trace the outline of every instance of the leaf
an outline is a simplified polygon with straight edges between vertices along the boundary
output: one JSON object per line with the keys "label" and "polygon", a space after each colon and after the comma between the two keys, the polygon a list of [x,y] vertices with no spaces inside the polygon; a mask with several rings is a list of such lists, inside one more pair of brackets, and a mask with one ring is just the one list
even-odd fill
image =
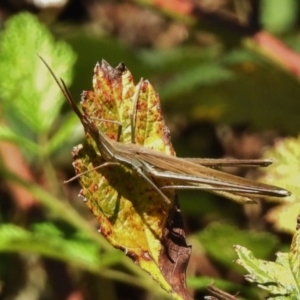
{"label": "leaf", "polygon": [[83,135],[82,127],[78,124],[77,125],[79,126],[74,126],[77,122],[77,120],[74,115],[73,113],[72,115],[68,115],[63,121],[63,126],[60,126],[56,132],[51,137],[49,141],[49,145],[48,149],[49,153],[53,153],[63,145],[67,144],[66,143],[70,144],[75,141],[78,141]]}
{"label": "leaf", "polygon": [[181,71],[175,78],[171,79],[169,83],[164,85],[164,87],[160,94],[166,101],[177,95],[184,93],[193,91],[197,86],[201,85],[205,85],[212,84],[223,81],[232,79],[234,76],[231,71],[226,69],[222,66],[218,65],[214,62],[209,63],[203,63],[190,69],[185,71]]}
{"label": "leaf", "polygon": [[61,231],[52,224],[46,223],[39,224],[36,224],[33,228],[33,232],[25,230],[12,224],[0,226],[0,252],[18,252],[22,253],[26,252],[31,253],[35,253],[70,263],[79,267],[97,274],[101,273],[101,268],[103,268],[113,264],[120,260],[120,256],[115,253],[110,252],[100,254],[100,250],[98,246],[87,239],[75,237],[67,239]]}
{"label": "leaf", "polygon": [[293,238],[290,251],[288,255],[289,262],[291,266],[291,270],[294,276],[294,278],[297,284],[297,288],[299,293],[300,293],[300,249],[300,231],[298,230],[297,230],[293,237]]}
{"label": "leaf", "polygon": [[[150,273],[155,280],[176,299],[189,299],[185,286],[185,270],[190,254],[190,249],[185,242],[181,215],[177,203],[171,205],[162,200],[160,196],[154,191],[144,179],[135,172],[119,165],[115,166],[110,165],[95,169],[105,162],[101,157],[96,144],[92,137],[87,134],[87,142],[74,148],[73,152],[76,174],[82,174],[79,179],[82,189],[80,193],[87,205],[96,217],[100,224],[100,231],[114,247],[122,250],[136,263],[143,269]],[[138,96],[136,116],[136,122],[135,143],[172,155],[174,151],[170,142],[169,132],[165,125],[160,108],[159,98],[153,88],[147,80],[142,80],[138,86],[134,86],[132,75],[122,63],[114,69],[103,60],[101,66],[97,63],[93,80],[94,91],[84,91],[82,98],[82,105],[84,113],[93,121],[100,131],[105,133],[111,140],[117,140],[118,125],[116,121],[122,125],[121,143],[131,143],[131,126],[130,117],[133,111],[133,100]],[[168,199],[174,199],[175,195],[173,191],[168,191]],[[162,187],[165,183],[160,180],[156,183]]]}
{"label": "leaf", "polygon": [[298,1],[292,0],[288,0],[280,3],[276,3],[279,5],[275,5],[274,1],[266,0],[262,2],[261,11],[261,21],[264,28],[268,31],[278,35],[282,34],[293,29],[297,21],[297,13],[299,10],[299,5]]}
{"label": "leaf", "polygon": [[27,150],[32,154],[36,154],[39,152],[39,148],[36,143],[34,143],[20,135],[16,134],[12,129],[6,126],[0,126],[0,140],[3,141],[12,142],[20,146],[21,146]]}
{"label": "leaf", "polygon": [[292,195],[283,199],[276,199],[270,198],[269,201],[275,201],[281,203],[281,205],[277,206],[269,211],[266,217],[268,221],[272,222],[274,227],[278,230],[284,231],[290,233],[294,233],[295,229],[295,221],[300,210],[300,190],[299,186],[300,178],[299,172],[300,156],[300,135],[296,138],[286,138],[276,143],[275,146],[265,151],[264,157],[272,158],[275,162],[268,169],[268,171],[259,179],[262,181],[269,184],[277,184],[291,191]]}
{"label": "leaf", "polygon": [[234,248],[239,258],[236,262],[247,270],[249,274],[245,276],[246,280],[257,283],[259,287],[268,291],[273,295],[271,299],[299,299],[300,295],[300,283],[299,260],[300,247],[299,249],[300,234],[299,229],[295,234],[293,240],[290,252],[288,253],[282,253],[280,252],[276,254],[277,258],[275,262],[262,260],[255,258],[252,252],[244,247],[237,245]]}
{"label": "leaf", "polygon": [[36,54],[38,54],[44,57],[56,70],[59,76],[65,78],[67,85],[71,79],[72,66],[75,60],[75,55],[67,44],[63,42],[56,42],[46,27],[40,23],[36,17],[28,13],[21,13],[9,19],[5,25],[5,29],[1,35],[0,46],[0,89],[1,103],[4,113],[10,124],[19,134],[31,137],[39,133],[48,133],[54,121],[58,116],[63,100],[62,96],[49,76],[47,70],[41,63]]}
{"label": "leaf", "polygon": [[[213,282],[211,277],[201,276],[202,277],[199,276],[195,277],[189,277],[188,279],[188,283],[190,288],[204,289]],[[228,290],[238,290],[241,288],[238,284],[231,282],[219,278],[215,278],[213,279],[214,285],[218,286],[218,288]]]}
{"label": "leaf", "polygon": [[267,221],[268,221],[273,224],[274,227],[278,230],[292,234],[295,230],[295,221],[300,210],[300,203],[285,203],[287,204],[280,205],[273,208],[268,211],[265,217],[266,217]]}
{"label": "leaf", "polygon": [[[235,257],[235,253],[232,249],[232,245],[238,243],[254,249],[256,254],[262,257],[268,257],[275,249],[279,242],[275,235],[265,232],[250,232],[246,230],[242,230],[230,224],[213,223],[208,226],[196,236],[209,255],[218,261],[230,268],[232,268],[232,261]],[[226,251],[219,251],[219,249],[226,249]],[[264,246],[268,243],[268,247]]]}

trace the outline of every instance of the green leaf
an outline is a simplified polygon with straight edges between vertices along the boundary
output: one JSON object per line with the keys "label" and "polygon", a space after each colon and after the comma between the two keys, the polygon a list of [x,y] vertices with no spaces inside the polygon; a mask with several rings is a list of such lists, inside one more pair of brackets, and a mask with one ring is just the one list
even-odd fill
{"label": "green leaf", "polygon": [[63,261],[98,274],[101,272],[101,268],[114,264],[120,260],[122,253],[113,252],[115,253],[101,254],[98,245],[85,238],[78,239],[79,236],[75,239],[66,238],[60,230],[52,224],[46,223],[41,224],[37,224],[33,227],[34,231],[33,232],[27,231],[15,225],[4,225],[0,226],[0,251],[5,252],[22,252],[35,253]]}
{"label": "green leaf", "polygon": [[63,145],[67,144],[70,145],[69,149],[73,146],[76,141],[77,143],[79,139],[82,138],[83,134],[82,126],[78,125],[77,119],[74,114],[69,114],[63,121],[63,125],[59,126],[59,127],[52,137],[49,140],[48,149],[48,153],[53,153]]}
{"label": "green leaf", "polygon": [[47,212],[52,214],[58,217],[65,222],[73,226],[77,229],[83,231],[87,234],[89,238],[95,241],[101,245],[101,248],[106,249],[108,252],[111,248],[103,237],[93,230],[94,229],[71,205],[71,204],[56,197],[52,195],[47,191],[41,188],[37,185],[25,180],[18,176],[5,170],[1,170],[2,174],[5,178],[26,189],[47,209]]}
{"label": "green leaf", "polygon": [[[171,205],[158,196],[156,190],[149,190],[149,185],[142,177],[121,165],[110,168],[102,168],[98,170],[94,168],[105,162],[99,153],[101,146],[98,138],[85,126],[87,142],[74,148],[73,152],[75,173],[83,175],[78,179],[82,187],[80,195],[86,199],[85,203],[94,214],[101,226],[101,232],[115,248],[121,249],[143,269],[151,274],[152,278],[157,280],[166,291],[173,292],[172,297],[179,298],[179,290],[186,286],[176,286],[177,290],[172,290],[171,284],[176,280],[168,282],[162,257],[165,253],[162,251],[163,227],[166,221]],[[134,104],[134,100],[137,96],[140,108],[136,113],[136,126],[135,139],[136,143],[152,149],[156,149],[169,154],[173,154],[173,150],[168,138],[163,138],[166,128],[161,114],[159,98],[151,84],[146,80],[141,80],[138,86],[134,84],[133,77],[129,70],[121,64],[114,69],[104,61],[95,67],[93,81],[94,91],[86,91],[83,95],[81,104],[85,115],[93,120],[98,130],[113,140],[117,139],[117,126],[108,122],[102,122],[102,120],[116,120],[122,124],[122,131],[121,138],[122,142],[127,143],[131,141],[131,121],[130,116]],[[173,199],[174,195],[172,191],[166,194],[169,199]],[[164,182],[157,180],[156,184],[163,186]],[[172,276],[177,276],[176,271],[172,270]],[[145,253],[149,256],[146,260]],[[175,264],[181,264],[177,260]]]}
{"label": "green leaf", "polygon": [[292,195],[284,201],[277,199],[280,202],[297,202],[297,198],[299,198],[300,192],[299,182],[300,178],[299,174],[300,152],[300,135],[295,138],[288,138],[280,140],[276,143],[274,147],[267,149],[264,154],[264,157],[272,158],[274,162],[271,166],[268,167],[268,170],[261,179],[266,183],[279,185],[291,191]]}
{"label": "green leaf", "polygon": [[290,30],[296,23],[298,18],[299,8],[299,0],[272,1],[274,0],[265,0],[261,2],[261,13],[262,23],[268,32],[269,31],[279,34]]}
{"label": "green leaf", "polygon": [[297,287],[300,294],[300,232],[298,229],[295,234],[294,234],[288,259],[289,259],[289,263],[291,264],[291,270],[294,276],[297,286]]}
{"label": "green leaf", "polygon": [[65,42],[56,42],[51,34],[45,26],[39,22],[36,17],[28,13],[22,13],[9,19],[6,24],[0,40],[0,97],[5,117],[9,119],[11,126],[21,134],[32,135],[36,133],[47,133],[57,117],[64,100],[50,76],[48,71],[37,56],[37,54],[41,55],[56,71],[59,77],[63,77],[68,85],[71,79],[72,66],[75,60],[75,56],[70,47]]}
{"label": "green leaf", "polygon": [[300,193],[299,183],[300,179],[299,170],[300,158],[300,135],[296,138],[289,138],[283,139],[277,142],[274,147],[267,149],[264,154],[264,158],[272,158],[274,162],[268,169],[268,171],[264,172],[260,180],[268,184],[275,184],[283,187],[292,192],[292,195],[284,199],[275,199],[271,198],[266,200],[281,203],[281,204],[269,210],[266,217],[269,222],[272,222],[273,226],[278,230],[284,231],[293,234],[295,229],[297,216],[300,210],[300,203],[299,199]]}
{"label": "green leaf", "polygon": [[20,146],[22,146],[22,149],[27,150],[32,154],[36,154],[39,152],[39,148],[38,145],[20,135],[17,134],[8,127],[4,126],[0,126],[0,140],[14,143]]}
{"label": "green leaf", "polygon": [[226,80],[230,80],[234,77],[233,73],[222,66],[217,64],[214,61],[209,63],[202,63],[187,70],[181,72],[170,80],[169,83],[166,83],[160,93],[161,97],[166,101],[179,94],[184,93],[190,92],[194,89],[200,85],[214,84],[215,83]]}
{"label": "green leaf", "polygon": [[294,236],[290,253],[282,253],[280,252],[276,254],[277,258],[275,262],[262,260],[255,257],[251,251],[244,247],[237,245],[234,248],[239,258],[236,262],[247,270],[249,274],[245,276],[246,280],[257,283],[259,287],[268,291],[272,294],[274,299],[299,299],[300,295],[300,287],[299,256],[299,247],[300,231],[298,230]]}
{"label": "green leaf", "polygon": [[[213,223],[208,226],[200,233],[196,236],[201,243],[201,244],[205,249],[214,259],[231,268],[235,266],[231,263],[236,257],[232,246],[237,243],[246,245],[254,249],[256,254],[262,257],[266,257],[272,253],[278,244],[278,239],[273,235],[269,233],[263,232],[254,232],[243,230],[229,224]],[[224,251],[220,251],[221,248]],[[267,243],[268,247],[265,246]]]}
{"label": "green leaf", "polygon": [[[208,285],[212,284],[212,279],[211,277],[201,276],[202,277],[196,276],[198,277],[188,277],[188,280],[187,280],[189,288],[193,288],[202,289],[206,288]],[[213,282],[218,288],[227,290],[231,289],[232,290],[239,290],[240,288],[240,286],[238,284],[227,281],[222,279],[216,278],[214,278]]]}
{"label": "green leaf", "polygon": [[142,50],[139,54],[141,61],[147,64],[148,69],[150,68],[156,71],[163,72],[178,72],[192,68],[200,62],[205,63],[214,61],[215,63],[220,55],[220,47],[213,46],[211,47],[198,49],[200,47],[182,46],[173,48],[167,49],[152,49]]}
{"label": "green leaf", "polygon": [[248,49],[239,49],[239,48],[231,51],[227,53],[222,57],[221,62],[229,66],[235,66],[239,64],[248,63],[265,64],[265,60],[264,62],[255,52],[251,51]]}
{"label": "green leaf", "polygon": [[63,236],[63,232],[53,224],[51,223],[36,223],[38,224],[33,224],[32,228],[34,232],[38,233],[36,234],[41,234],[54,237],[61,237]]}

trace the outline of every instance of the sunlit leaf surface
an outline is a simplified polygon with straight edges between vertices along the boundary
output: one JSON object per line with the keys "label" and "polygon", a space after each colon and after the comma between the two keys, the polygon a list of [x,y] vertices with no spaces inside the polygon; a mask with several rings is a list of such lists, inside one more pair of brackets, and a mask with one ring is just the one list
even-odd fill
{"label": "sunlit leaf surface", "polygon": [[268,214],[266,216],[267,220],[272,223],[274,227],[278,230],[293,234],[295,231],[297,215],[299,214],[300,208],[300,191],[299,187],[300,177],[299,167],[300,163],[300,136],[296,138],[286,138],[276,143],[274,147],[267,150],[264,155],[266,157],[272,157],[275,163],[268,168],[268,170],[261,179],[264,183],[275,183],[288,189],[292,192],[292,195],[286,198],[280,199],[271,198],[266,200],[280,202],[281,204],[269,210]]}
{"label": "sunlit leaf surface", "polygon": [[[174,294],[175,298],[185,293],[185,270],[191,249],[185,245],[183,232],[176,233],[183,239],[184,245],[182,249],[173,245],[170,241],[172,234],[168,230],[174,230],[174,211],[177,207],[174,203],[175,195],[173,191],[165,192],[172,204],[167,204],[157,192],[140,176],[136,172],[119,165],[106,165],[95,170],[94,168],[104,163],[95,142],[92,137],[87,134],[87,141],[82,145],[75,147],[73,151],[75,169],[77,174],[90,170],[79,178],[82,188],[80,193],[86,203],[98,220],[100,225],[99,230],[113,246],[122,250],[161,284],[163,288]],[[161,114],[159,98],[151,85],[147,80],[143,80],[135,87],[131,74],[122,63],[114,69],[103,60],[102,65],[97,64],[94,71],[93,86],[95,91],[85,91],[82,95],[82,105],[83,111],[96,125],[99,130],[107,135],[110,139],[118,140],[118,126],[122,126],[121,135],[119,141],[123,143],[131,143],[132,128],[131,123],[131,117],[133,113],[135,125],[134,143],[169,154],[174,156],[174,151],[170,142],[169,133]],[[159,186],[163,186],[164,182],[156,179],[155,183]],[[172,224],[167,224],[172,211]],[[133,104],[137,96],[136,111]]]}
{"label": "sunlit leaf surface", "polygon": [[295,233],[289,254],[280,252],[276,253],[277,258],[275,262],[257,259],[250,250],[238,245],[234,246],[239,258],[236,262],[245,268],[250,273],[244,277],[249,281],[257,283],[259,287],[268,291],[273,295],[272,299],[299,299],[300,295],[300,291],[299,282],[300,278],[299,267],[299,247],[300,232],[299,230]]}

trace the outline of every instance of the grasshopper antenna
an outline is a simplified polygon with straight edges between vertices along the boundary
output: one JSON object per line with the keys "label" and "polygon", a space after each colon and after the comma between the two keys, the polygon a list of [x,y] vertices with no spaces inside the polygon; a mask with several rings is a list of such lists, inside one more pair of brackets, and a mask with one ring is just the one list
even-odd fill
{"label": "grasshopper antenna", "polygon": [[62,79],[59,80],[53,71],[45,60],[38,54],[37,54],[39,58],[40,58],[47,68],[51,74],[55,81],[58,85],[63,94],[68,101],[70,105],[81,121],[83,123],[84,118],[85,120],[84,116],[78,108],[74,101],[72,96],[69,91],[65,83]]}

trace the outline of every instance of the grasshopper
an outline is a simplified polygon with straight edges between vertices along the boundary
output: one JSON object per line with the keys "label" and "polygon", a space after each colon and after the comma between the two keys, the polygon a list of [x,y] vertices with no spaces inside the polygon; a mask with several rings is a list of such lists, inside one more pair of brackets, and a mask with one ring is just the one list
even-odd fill
{"label": "grasshopper", "polygon": [[[121,165],[139,174],[167,203],[171,203],[170,199],[163,193],[163,189],[195,189],[208,191],[231,199],[240,203],[253,202],[249,197],[285,197],[290,195],[290,192],[279,187],[256,182],[240,177],[229,174],[212,168],[212,167],[237,166],[267,166],[273,162],[270,160],[259,160],[215,159],[181,158],[169,155],[133,143],[128,143],[124,144],[109,138],[97,128],[93,120],[94,118],[82,113],[76,105],[67,87],[62,79],[58,79],[52,70],[42,57],[40,57],[48,69],[72,108],[81,122],[85,130],[93,139],[105,163],[93,169],[96,169],[111,165]],[[162,178],[170,180],[170,185],[159,187],[154,181],[155,178]],[[135,110],[139,92],[137,90],[133,104],[133,111]],[[131,115],[132,135],[134,135],[134,114]],[[72,178],[71,180],[84,174],[85,172]],[[117,121],[107,121],[117,123]]]}

